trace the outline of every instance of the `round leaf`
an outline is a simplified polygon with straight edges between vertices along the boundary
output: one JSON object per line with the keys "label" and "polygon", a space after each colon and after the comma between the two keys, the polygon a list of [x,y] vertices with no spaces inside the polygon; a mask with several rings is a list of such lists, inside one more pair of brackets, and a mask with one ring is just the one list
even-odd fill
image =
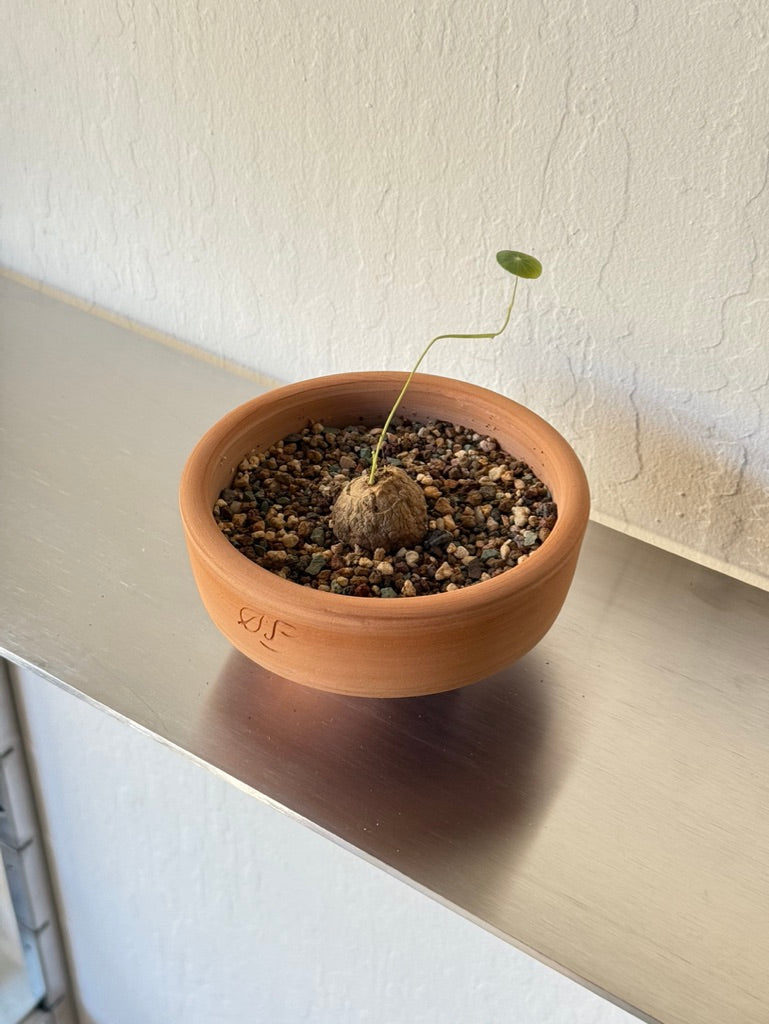
{"label": "round leaf", "polygon": [[497,261],[503,268],[513,275],[524,278],[534,279],[539,277],[542,271],[541,263],[534,257],[523,252],[504,250],[496,254]]}

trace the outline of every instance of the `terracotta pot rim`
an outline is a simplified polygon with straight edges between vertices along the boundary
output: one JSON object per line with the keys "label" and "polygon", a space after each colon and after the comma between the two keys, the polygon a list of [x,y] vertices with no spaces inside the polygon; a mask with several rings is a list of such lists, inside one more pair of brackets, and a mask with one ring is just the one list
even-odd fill
{"label": "terracotta pot rim", "polygon": [[373,620],[395,621],[410,618],[431,619],[464,611],[469,614],[512,593],[523,594],[555,573],[566,557],[581,544],[584,531],[584,505],[589,503],[589,489],[582,465],[568,442],[546,421],[520,403],[481,386],[430,374],[415,374],[412,388],[454,389],[459,384],[466,393],[531,419],[543,436],[543,451],[556,447],[572,472],[573,495],[563,507],[557,496],[558,519],[548,539],[525,562],[493,578],[448,592],[404,598],[359,597],[314,590],[283,578],[248,560],[220,533],[204,495],[191,483],[201,467],[210,465],[235,427],[258,409],[308,391],[343,384],[353,390],[362,385],[402,384],[406,374],[390,370],[327,375],[280,386],[246,401],[221,417],[200,439],[187,460],[180,483],[179,507],[188,542],[211,570],[236,578],[245,595],[253,585],[272,590],[282,606],[304,606],[311,601],[315,608],[331,616],[368,615]]}

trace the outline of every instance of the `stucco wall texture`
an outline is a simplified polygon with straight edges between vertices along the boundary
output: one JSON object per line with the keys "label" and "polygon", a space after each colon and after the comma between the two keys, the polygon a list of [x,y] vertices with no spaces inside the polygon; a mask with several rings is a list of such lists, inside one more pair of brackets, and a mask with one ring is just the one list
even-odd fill
{"label": "stucco wall texture", "polygon": [[451,331],[495,331],[504,317],[511,282],[493,260],[497,248],[531,250],[545,265],[542,279],[522,285],[510,329],[493,342],[440,342],[423,368],[487,385],[538,410],[565,434],[585,461],[593,491],[595,518],[753,582],[769,587],[769,120],[769,10],[763,0],[676,4],[663,0],[526,0],[483,3],[280,2],[105,0],[6,0],[0,34],[1,262],[4,267],[283,381],[343,370],[409,367],[431,335]]}

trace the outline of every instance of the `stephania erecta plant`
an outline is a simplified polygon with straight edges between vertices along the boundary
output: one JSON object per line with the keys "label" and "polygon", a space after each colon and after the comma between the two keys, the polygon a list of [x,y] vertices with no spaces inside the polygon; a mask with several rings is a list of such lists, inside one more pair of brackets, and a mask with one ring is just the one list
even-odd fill
{"label": "stephania erecta plant", "polygon": [[499,265],[514,277],[512,294],[502,326],[497,331],[481,333],[452,333],[436,335],[424,348],[410,372],[385,421],[372,456],[368,473],[355,478],[343,488],[332,509],[331,526],[339,540],[351,545],[357,544],[370,549],[383,548],[389,551],[414,545],[424,537],[427,528],[428,514],[424,493],[419,484],[397,466],[378,467],[381,450],[391,424],[415,374],[435,342],[448,339],[467,340],[494,339],[503,333],[508,326],[515,301],[519,278],[537,279],[542,271],[541,263],[534,257],[520,251],[502,250],[495,255]]}

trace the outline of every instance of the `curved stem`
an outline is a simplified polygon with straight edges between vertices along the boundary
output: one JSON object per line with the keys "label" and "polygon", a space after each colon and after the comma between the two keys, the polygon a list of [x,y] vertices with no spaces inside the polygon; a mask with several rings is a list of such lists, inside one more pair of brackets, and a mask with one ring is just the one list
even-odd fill
{"label": "curved stem", "polygon": [[414,376],[426,355],[437,341],[447,339],[471,340],[492,339],[502,334],[508,326],[516,296],[518,279],[516,276],[512,296],[503,325],[498,331],[490,333],[466,334],[444,334],[434,337],[428,344],[420,355],[416,363],[410,372],[390,412],[380,434],[372,459],[368,481],[370,486],[374,483],[379,457],[386,434],[398,408]]}

